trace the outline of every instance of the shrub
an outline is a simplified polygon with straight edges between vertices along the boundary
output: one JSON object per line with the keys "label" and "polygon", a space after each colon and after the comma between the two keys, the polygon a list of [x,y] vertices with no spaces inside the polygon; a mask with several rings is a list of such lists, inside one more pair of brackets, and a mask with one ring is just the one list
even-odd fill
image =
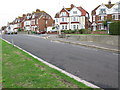
{"label": "shrub", "polygon": [[90,34],[92,32],[90,30],[86,29],[81,29],[79,30],[78,30],[80,34]]}
{"label": "shrub", "polygon": [[18,28],[18,31],[22,31],[22,29],[20,28]]}
{"label": "shrub", "polygon": [[114,35],[120,35],[120,21],[116,21],[118,22],[111,23],[109,27],[109,34]]}
{"label": "shrub", "polygon": [[71,30],[63,30],[61,31],[67,34],[73,34],[78,32],[78,30],[73,30],[69,29]]}
{"label": "shrub", "polygon": [[54,28],[56,27],[52,27],[52,30],[56,29]]}

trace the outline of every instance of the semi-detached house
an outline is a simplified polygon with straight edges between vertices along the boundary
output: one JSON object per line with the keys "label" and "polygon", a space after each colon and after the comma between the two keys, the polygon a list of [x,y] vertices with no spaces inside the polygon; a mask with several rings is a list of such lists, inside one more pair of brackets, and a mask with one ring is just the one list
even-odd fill
{"label": "semi-detached house", "polygon": [[90,24],[89,17],[89,13],[84,9],[80,6],[81,7],[77,7],[74,5],[72,3],[70,8],[67,8],[63,7],[62,10],[57,13],[56,12],[55,19],[55,27],[57,27],[57,29],[64,30],[69,30],[72,29],[70,30],[82,29],[86,29],[90,28],[91,22]]}
{"label": "semi-detached house", "polygon": [[[100,30],[107,30],[109,28],[109,24],[114,21],[120,21],[120,1],[114,4],[112,4],[110,0],[109,0],[108,4],[102,4],[96,7],[92,12],[92,29],[93,31]],[[103,23],[103,22],[107,20],[108,22],[107,21],[108,24],[108,28],[105,27]]]}

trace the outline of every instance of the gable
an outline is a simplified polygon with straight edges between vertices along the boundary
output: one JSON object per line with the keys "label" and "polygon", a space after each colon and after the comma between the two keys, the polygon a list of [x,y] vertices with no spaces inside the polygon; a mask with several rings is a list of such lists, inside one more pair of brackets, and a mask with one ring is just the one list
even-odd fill
{"label": "gable", "polygon": [[70,12],[70,16],[81,16],[82,12],[76,7],[73,7],[75,8],[72,8]]}
{"label": "gable", "polygon": [[103,4],[97,8],[96,11],[96,15],[101,14],[105,14],[109,12],[107,7]]}
{"label": "gable", "polygon": [[69,16],[69,12],[64,8],[60,11],[60,16]]}

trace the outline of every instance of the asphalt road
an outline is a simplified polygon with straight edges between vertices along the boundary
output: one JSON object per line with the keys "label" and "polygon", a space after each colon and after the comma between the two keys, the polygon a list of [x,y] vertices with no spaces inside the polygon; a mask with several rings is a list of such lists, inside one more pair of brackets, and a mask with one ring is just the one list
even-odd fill
{"label": "asphalt road", "polygon": [[13,38],[14,44],[15,44],[20,47],[33,54],[56,66],[62,69],[79,77],[83,79],[101,87],[102,88],[117,88],[118,86],[118,54],[102,50],[91,48],[80,46],[68,44],[56,42],[53,42],[49,40],[42,39],[42,38],[25,35],[4,35],[3,38],[11,42]]}

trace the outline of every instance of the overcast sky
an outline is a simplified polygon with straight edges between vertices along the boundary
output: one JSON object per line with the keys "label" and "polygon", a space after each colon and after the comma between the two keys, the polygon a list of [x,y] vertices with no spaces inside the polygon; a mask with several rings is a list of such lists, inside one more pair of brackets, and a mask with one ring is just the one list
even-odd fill
{"label": "overcast sky", "polygon": [[[21,16],[23,15],[21,14],[31,13],[37,9],[43,10],[47,12],[49,14],[54,18],[55,14],[61,9],[62,9],[63,6],[67,8],[67,7],[69,8],[71,4],[74,4],[76,6],[82,6],[85,10],[89,12],[90,15],[91,13],[91,12],[94,8],[103,3],[106,3],[104,4],[108,3],[109,0],[1,0],[0,11],[0,27],[8,24],[6,23],[9,22],[13,21],[16,17]],[[115,3],[119,1],[120,0],[111,0],[112,3]]]}

